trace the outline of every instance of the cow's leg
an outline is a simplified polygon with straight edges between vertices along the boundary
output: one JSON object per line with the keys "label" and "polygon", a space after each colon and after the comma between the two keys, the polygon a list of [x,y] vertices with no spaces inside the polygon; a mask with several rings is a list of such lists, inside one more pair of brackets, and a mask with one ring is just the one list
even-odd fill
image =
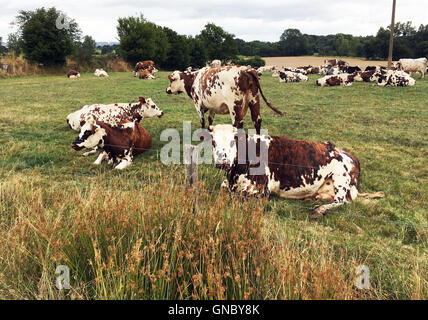
{"label": "cow's leg", "polygon": [[82,156],[86,157],[93,154],[97,152],[98,147],[94,147],[91,151],[83,153]]}
{"label": "cow's leg", "polygon": [[243,127],[243,118],[241,114],[242,113],[243,103],[243,99],[239,100],[236,100],[234,103],[233,109],[230,109],[229,107],[230,115],[232,120],[233,126],[237,128],[238,129],[242,129]]}
{"label": "cow's leg", "polygon": [[121,170],[126,168],[130,165],[132,164],[133,158],[132,152],[131,150],[127,150],[126,152],[125,150],[125,156],[121,159],[119,163],[115,168],[116,169]]}
{"label": "cow's leg", "polygon": [[195,104],[195,107],[198,114],[200,118],[201,128],[204,129],[205,129],[205,118],[204,113],[206,113],[202,110],[202,106],[197,104]]}
{"label": "cow's leg", "polygon": [[208,117],[209,125],[210,126],[213,124],[215,113],[214,111],[210,111],[210,113]]}
{"label": "cow's leg", "polygon": [[258,135],[260,134],[262,119],[260,115],[260,101],[258,96],[256,96],[249,104],[250,109],[251,111],[251,115],[254,126]]}
{"label": "cow's leg", "polygon": [[317,218],[326,215],[327,211],[344,204],[353,200],[358,196],[358,192],[355,186],[350,185],[351,178],[348,172],[342,171],[341,173],[337,173],[333,175],[332,179],[335,193],[333,202],[328,204],[322,205],[316,208],[313,213],[312,217]]}
{"label": "cow's leg", "polygon": [[98,158],[96,159],[94,163],[95,165],[99,165],[101,164],[103,160],[108,159],[108,156],[107,152],[103,151],[103,152],[99,154]]}

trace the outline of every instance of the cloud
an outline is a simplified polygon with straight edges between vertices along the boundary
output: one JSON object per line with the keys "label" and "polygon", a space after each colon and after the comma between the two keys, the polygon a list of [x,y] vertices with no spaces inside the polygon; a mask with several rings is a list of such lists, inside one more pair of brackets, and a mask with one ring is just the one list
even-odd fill
{"label": "cloud", "polygon": [[[116,41],[116,27],[118,18],[143,13],[148,20],[175,30],[181,34],[193,35],[198,34],[207,22],[213,22],[242,39],[249,40],[277,41],[284,30],[288,28],[298,28],[304,33],[320,35],[324,34],[345,33],[357,35],[374,35],[380,26],[387,26],[390,22],[390,18],[392,1],[388,0],[336,0],[329,3],[316,0],[248,0],[244,2],[236,0],[207,0],[196,3],[192,0],[178,0],[174,1],[156,0],[127,0],[119,1],[115,0],[95,1],[88,0],[62,1],[23,0],[19,1],[0,0],[0,35],[5,39],[12,30],[9,25],[19,10],[32,10],[39,7],[49,7],[54,6],[64,12],[77,21],[84,34],[92,35],[97,41]],[[408,0],[397,3],[396,21],[412,21],[415,26],[422,24],[428,24],[428,10],[425,10],[427,0]]]}

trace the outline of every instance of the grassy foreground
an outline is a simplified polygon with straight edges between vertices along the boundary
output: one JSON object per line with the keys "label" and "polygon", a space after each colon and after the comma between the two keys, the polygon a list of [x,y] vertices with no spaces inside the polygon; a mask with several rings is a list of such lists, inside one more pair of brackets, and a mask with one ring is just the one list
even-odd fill
{"label": "grassy foreground", "polygon": [[[111,73],[109,79],[98,79],[87,73],[77,80],[54,76],[0,79],[0,292],[0,298],[39,299],[212,299],[428,299],[428,103],[428,80],[417,80],[416,86],[409,88],[381,88],[365,83],[356,83],[351,87],[320,88],[315,86],[316,76],[311,76],[309,83],[284,84],[266,74],[262,78],[262,88],[269,101],[288,114],[279,118],[262,102],[262,127],[269,130],[269,134],[332,142],[358,156],[362,169],[360,192],[384,191],[385,199],[370,201],[360,200],[341,207],[319,220],[310,220],[311,207],[319,203],[287,200],[274,197],[269,200],[251,199],[244,203],[219,189],[225,174],[209,165],[201,165],[199,169],[200,189],[196,197],[183,186],[184,170],[183,165],[163,165],[159,159],[160,148],[168,142],[160,141],[161,130],[173,127],[183,132],[183,121],[192,121],[192,130],[199,128],[199,120],[190,99],[186,95],[169,96],[165,93],[168,73],[160,72],[154,81],[135,80],[130,73]],[[153,137],[152,150],[138,157],[130,168],[122,172],[113,171],[109,165],[93,166],[94,157],[81,157],[70,146],[76,135],[65,123],[66,115],[86,104],[137,101],[140,95],[151,98],[166,113],[162,119],[145,119],[142,123]],[[55,286],[55,270],[58,265],[67,265],[71,271],[71,290],[59,291]],[[360,290],[355,287],[356,268],[364,264],[370,269],[370,290]],[[215,124],[231,122],[229,116],[216,116]],[[247,114],[244,127],[252,128],[250,118]]]}

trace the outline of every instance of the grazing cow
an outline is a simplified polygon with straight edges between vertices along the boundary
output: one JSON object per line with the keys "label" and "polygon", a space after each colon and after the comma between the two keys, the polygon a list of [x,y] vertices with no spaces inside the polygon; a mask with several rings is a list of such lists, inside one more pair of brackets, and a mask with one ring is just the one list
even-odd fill
{"label": "grazing cow", "polygon": [[333,75],[323,76],[325,77],[316,80],[316,84],[321,87],[326,86],[339,86],[337,85],[344,86],[351,86],[354,81],[355,76],[356,75],[352,74],[342,73],[344,74]]}
{"label": "grazing cow", "polygon": [[414,86],[416,82],[414,78],[413,78],[407,73],[403,71],[397,70],[392,70],[382,69],[379,71],[377,71],[371,76],[370,81],[376,82],[380,86]]}
{"label": "grazing cow", "polygon": [[175,71],[168,77],[170,81],[170,86],[165,90],[169,94],[177,94],[185,92],[193,100],[196,109],[199,115],[202,128],[205,128],[205,113],[209,110],[209,126],[213,123],[215,114],[225,114],[229,113],[232,120],[233,125],[238,128],[243,128],[243,119],[249,107],[251,111],[251,117],[257,132],[260,133],[261,122],[259,92],[266,103],[272,110],[281,115],[282,113],[267,101],[261,89],[257,73],[255,69],[242,66],[215,67],[217,68],[207,67],[203,68],[196,72],[186,73]]}
{"label": "grazing cow", "polygon": [[133,73],[134,77],[136,77],[138,72],[141,70],[148,70],[151,74],[155,69],[155,65],[153,61],[149,60],[146,61],[138,62],[137,63],[135,66]]}
{"label": "grazing cow", "polygon": [[287,71],[278,71],[279,78],[279,82],[287,82],[285,83],[292,82],[304,82],[308,81],[308,77],[306,75],[299,73]]}
{"label": "grazing cow", "polygon": [[407,72],[411,74],[413,72],[420,72],[421,76],[423,79],[428,66],[428,60],[425,58],[419,58],[417,59],[401,59],[396,63],[396,67],[400,70]]}
{"label": "grazing cow", "polygon": [[80,77],[80,73],[79,72],[74,70],[70,70],[67,74],[67,77],[70,78],[78,78]]}
{"label": "grazing cow", "polygon": [[215,59],[217,60],[212,60],[209,66],[214,67],[221,67],[221,60]]}
{"label": "grazing cow", "polygon": [[[226,181],[222,184],[227,187],[233,192],[238,192],[245,196],[259,194],[263,196],[275,194],[285,198],[296,199],[306,199],[311,197],[328,198],[324,195],[331,193],[327,182],[332,183],[333,195],[332,203],[322,205],[315,209],[313,217],[325,215],[327,211],[364,195],[358,193],[358,185],[360,173],[360,165],[358,159],[350,153],[335,147],[331,142],[317,142],[305,140],[296,140],[285,137],[262,135],[248,135],[229,125],[218,125],[209,128],[212,138],[214,159],[217,168],[226,169]],[[260,156],[258,160],[246,150],[255,150],[257,144],[260,145],[260,152],[268,152],[264,156]],[[379,198],[385,195],[378,193]],[[372,199],[376,195],[371,195]]]}
{"label": "grazing cow", "polygon": [[98,121],[104,122],[112,126],[117,126],[121,121],[125,120],[132,121],[136,120],[138,122],[145,118],[161,118],[164,114],[150,98],[146,99],[144,97],[140,97],[138,103],[118,103],[105,105],[101,104],[86,105],[79,110],[72,113],[67,116],[67,122],[71,129],[79,131],[85,123],[87,118],[93,118]]}
{"label": "grazing cow", "polygon": [[72,144],[72,148],[78,151],[84,148],[95,148],[99,147],[104,150],[93,163],[99,166],[103,160],[116,164],[115,169],[124,169],[132,163],[134,157],[150,149],[151,145],[151,137],[147,130],[141,126],[138,122],[122,121],[116,128],[108,124],[91,118],[83,125],[79,135]]}
{"label": "grazing cow", "polygon": [[148,70],[141,70],[139,74],[139,79],[155,79],[154,75],[152,75],[152,73]]}
{"label": "grazing cow", "polygon": [[100,69],[96,69],[94,73],[94,76],[99,77],[109,77],[109,76],[106,71],[105,72],[102,68]]}

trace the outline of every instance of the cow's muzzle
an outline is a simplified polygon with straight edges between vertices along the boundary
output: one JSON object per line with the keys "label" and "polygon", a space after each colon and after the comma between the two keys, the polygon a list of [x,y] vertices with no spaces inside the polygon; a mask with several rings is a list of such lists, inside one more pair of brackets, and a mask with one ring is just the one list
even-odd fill
{"label": "cow's muzzle", "polygon": [[77,151],[79,151],[85,148],[78,145],[78,144],[82,142],[83,141],[79,141],[77,140],[72,143],[72,148]]}
{"label": "cow's muzzle", "polygon": [[160,115],[159,114],[158,118],[161,118],[164,114],[163,110]]}
{"label": "cow's muzzle", "polygon": [[170,88],[167,88],[166,91],[167,94],[172,94],[172,92]]}

